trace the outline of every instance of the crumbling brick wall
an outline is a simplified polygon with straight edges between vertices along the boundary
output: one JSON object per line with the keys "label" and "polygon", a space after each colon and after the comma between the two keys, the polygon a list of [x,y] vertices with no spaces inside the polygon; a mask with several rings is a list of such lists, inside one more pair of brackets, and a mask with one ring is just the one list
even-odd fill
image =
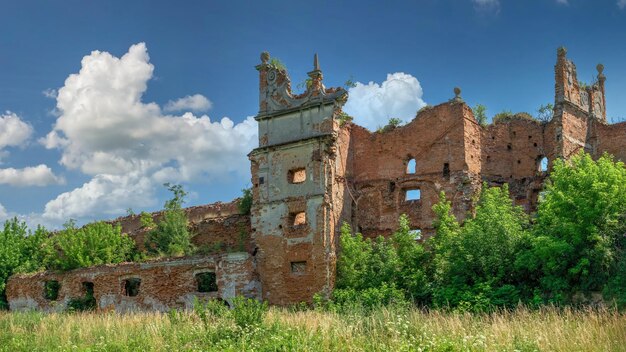
{"label": "crumbling brick wall", "polygon": [[[260,289],[252,257],[244,251],[220,255],[185,258],[174,258],[142,263],[126,263],[115,265],[104,265],[88,268],[79,269],[63,273],[49,272],[12,276],[7,283],[6,295],[11,310],[28,310],[35,309],[47,311],[58,311],[65,310],[70,300],[85,297],[86,293],[84,283],[91,283],[96,303],[96,309],[123,312],[143,310],[164,311],[175,308],[191,308],[195,299],[220,298],[228,302],[237,295],[253,298],[260,298]],[[216,278],[217,292],[199,292],[197,275],[203,273],[214,273]],[[44,285],[51,280],[60,283],[58,297],[52,300],[44,297]],[[130,279],[140,279],[135,295],[128,294],[125,282]]]}
{"label": "crumbling brick wall", "polygon": [[[222,253],[230,251],[245,251],[251,253],[254,249],[251,237],[250,214],[240,214],[238,207],[239,198],[227,203],[219,202],[203,205],[184,208],[189,221],[189,230],[192,235],[192,243],[205,253]],[[119,223],[122,227],[122,232],[128,234],[136,243],[139,249],[145,249],[145,238],[148,231],[141,225],[140,215],[130,215],[110,221],[113,225]],[[163,211],[151,213],[153,219],[156,223],[161,220]]]}

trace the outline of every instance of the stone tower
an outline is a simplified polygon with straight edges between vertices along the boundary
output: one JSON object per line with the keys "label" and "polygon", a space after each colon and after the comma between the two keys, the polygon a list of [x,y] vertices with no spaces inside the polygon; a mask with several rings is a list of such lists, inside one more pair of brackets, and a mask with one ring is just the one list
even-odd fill
{"label": "stone tower", "polygon": [[312,71],[308,73],[307,88],[303,94],[294,95],[291,90],[290,79],[286,70],[279,62],[271,61],[268,53],[264,51],[261,55],[261,63],[255,67],[259,71],[260,105],[257,117],[259,132],[259,146],[250,153],[253,194],[253,204],[251,218],[257,268],[262,287],[262,298],[273,304],[285,305],[305,301],[310,302],[315,293],[326,293],[333,287],[335,272],[335,232],[345,210],[343,195],[343,179],[345,171],[345,156],[339,155],[342,134],[338,120],[348,92],[341,88],[326,89],[322,83],[323,77],[316,54]]}

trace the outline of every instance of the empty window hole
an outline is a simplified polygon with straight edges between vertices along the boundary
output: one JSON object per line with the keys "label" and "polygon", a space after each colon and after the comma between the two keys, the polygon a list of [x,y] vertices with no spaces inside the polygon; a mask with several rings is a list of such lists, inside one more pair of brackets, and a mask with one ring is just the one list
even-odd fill
{"label": "empty window hole", "polygon": [[421,193],[420,189],[409,189],[405,191],[405,201],[411,201],[420,200],[421,198]]}
{"label": "empty window hole", "polygon": [[290,222],[292,226],[301,226],[306,224],[306,216],[305,212],[295,212],[290,214]]}
{"label": "empty window hole", "polygon": [[125,280],[124,279],[123,287],[125,296],[132,297],[138,296],[141,282],[141,279],[137,278],[130,278]]}
{"label": "empty window hole", "polygon": [[421,229],[413,229],[409,231],[409,232],[415,240],[420,240],[422,237],[422,233]]}
{"label": "empty window hole", "polygon": [[48,300],[53,300],[51,301],[57,300],[59,295],[59,291],[61,286],[59,282],[55,280],[50,280],[52,281],[46,281],[44,285],[44,298]]}
{"label": "empty window hole", "polygon": [[218,291],[216,276],[215,272],[202,272],[204,273],[199,273],[195,275],[196,282],[197,284],[197,288],[198,292],[204,293],[209,292],[214,292]]}
{"label": "empty window hole", "polygon": [[407,164],[406,174],[415,174],[416,170],[416,163],[415,159],[410,159]]}
{"label": "empty window hole", "polygon": [[294,184],[303,183],[306,179],[306,169],[304,168],[295,168],[297,169],[293,169],[288,172],[288,182]]}
{"label": "empty window hole", "polygon": [[306,271],[306,261],[294,261],[296,262],[291,262],[291,272],[297,274],[304,274]]}

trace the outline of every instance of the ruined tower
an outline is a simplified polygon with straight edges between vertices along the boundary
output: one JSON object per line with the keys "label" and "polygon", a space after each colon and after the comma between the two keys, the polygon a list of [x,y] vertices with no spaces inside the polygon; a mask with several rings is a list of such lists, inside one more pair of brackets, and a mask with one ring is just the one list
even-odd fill
{"label": "ruined tower", "polygon": [[253,204],[251,215],[253,239],[257,248],[255,256],[264,299],[273,304],[285,304],[311,300],[315,293],[328,291],[334,285],[335,265],[335,228],[343,211],[342,183],[336,181],[343,177],[345,167],[338,166],[338,142],[340,138],[338,116],[347,97],[347,92],[341,88],[326,89],[322,83],[323,77],[316,54],[312,71],[308,73],[307,88],[303,94],[294,95],[291,90],[290,79],[286,70],[279,62],[271,61],[268,53],[262,53],[261,58],[262,63],[255,67],[259,72],[260,107],[258,115],[254,118],[258,121],[259,146],[250,153],[253,194]]}

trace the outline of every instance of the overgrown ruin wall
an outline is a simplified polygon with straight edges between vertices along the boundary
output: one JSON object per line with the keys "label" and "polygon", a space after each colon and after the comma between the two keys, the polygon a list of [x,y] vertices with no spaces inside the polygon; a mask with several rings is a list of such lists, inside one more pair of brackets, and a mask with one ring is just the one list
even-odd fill
{"label": "overgrown ruin wall", "polygon": [[[241,214],[238,208],[239,198],[225,204],[221,202],[185,208],[189,223],[189,230],[192,235],[192,243],[198,247],[201,252],[211,254],[236,251],[245,251],[252,254],[254,248],[251,238],[250,214]],[[145,249],[145,239],[148,230],[141,225],[140,215],[130,215],[109,221],[113,224],[121,224],[122,232],[128,234],[136,243],[139,249]],[[156,223],[162,219],[163,211],[150,214]]]}
{"label": "overgrown ruin wall", "polygon": [[[166,311],[173,308],[191,308],[195,298],[220,298],[228,302],[237,295],[253,298],[260,298],[260,286],[256,276],[254,262],[249,254],[239,252],[213,256],[208,256],[193,258],[170,259],[143,263],[127,263],[116,265],[106,265],[75,270],[63,273],[45,272],[29,275],[17,275],[10,278],[7,284],[6,294],[11,310],[27,310],[36,309],[48,311],[60,311],[66,309],[70,300],[86,297],[85,283],[91,283],[97,309],[123,312],[143,310]],[[215,273],[217,292],[199,292],[197,275],[204,273]],[[44,293],[44,285],[52,280],[59,283],[58,297],[54,299],[46,299]],[[140,279],[136,295],[130,295],[126,290],[126,281],[130,279]]]}
{"label": "overgrown ruin wall", "polygon": [[[541,122],[524,113],[506,116],[487,126],[478,123],[471,109],[462,99],[458,87],[451,101],[419,111],[414,119],[404,126],[373,132],[352,123],[342,109],[348,93],[340,88],[327,89],[322,83],[323,77],[316,54],[305,92],[298,95],[292,93],[290,79],[285,69],[272,63],[268,53],[263,53],[257,69],[259,74],[259,147],[250,152],[253,203],[250,215],[238,214],[237,201],[187,208],[194,243],[212,255],[141,264],[126,264],[77,270],[65,274],[49,273],[12,277],[6,292],[12,309],[36,308],[50,310],[63,308],[69,299],[83,295],[82,281],[94,282],[98,308],[119,310],[146,309],[163,310],[173,307],[187,307],[194,296],[230,298],[237,294],[255,297],[280,305],[311,301],[315,293],[329,294],[334,286],[340,227],[344,221],[366,236],[388,235],[397,229],[399,216],[406,213],[418,239],[434,235],[432,207],[443,191],[457,218],[463,221],[474,209],[475,197],[483,185],[496,186],[508,184],[513,201],[529,212],[535,211],[539,194],[556,158],[567,159],[584,149],[596,158],[607,152],[626,162],[626,123],[607,125],[603,65],[597,65],[597,80],[588,86],[578,82],[575,64],[566,58],[566,51],[559,48],[555,68],[555,101],[552,120]],[[146,231],[141,225],[139,216],[129,216],[115,220],[143,249]],[[199,270],[216,272],[218,292],[198,294],[194,275]],[[142,293],[137,297],[126,297],[120,284],[130,276],[142,276]],[[44,299],[42,293],[44,281],[61,281],[60,298],[54,303]],[[158,221],[162,213],[154,213],[153,218]]]}

